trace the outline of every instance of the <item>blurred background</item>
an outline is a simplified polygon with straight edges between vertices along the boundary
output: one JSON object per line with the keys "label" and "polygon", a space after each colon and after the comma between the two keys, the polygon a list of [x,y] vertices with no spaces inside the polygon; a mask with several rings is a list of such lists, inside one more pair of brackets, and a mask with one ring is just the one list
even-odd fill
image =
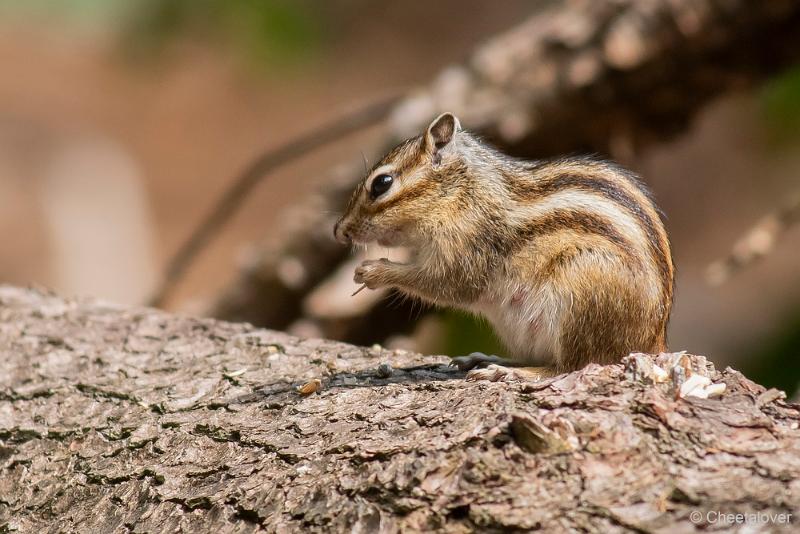
{"label": "blurred background", "polygon": [[353,256],[328,240],[344,194],[363,171],[362,156],[372,162],[387,146],[445,109],[456,111],[465,123],[511,153],[533,158],[588,150],[612,157],[641,173],[665,213],[678,271],[670,348],[708,355],[719,366],[732,365],[760,383],[794,392],[800,382],[800,228],[788,228],[764,258],[737,271],[719,286],[708,283],[708,265],[730,253],[735,242],[765,215],[779,208],[800,189],[800,65],[786,44],[799,31],[797,7],[754,13],[728,1],[730,12],[716,13],[706,1],[632,2],[417,0],[407,2],[250,0],[8,0],[0,3],[0,283],[44,285],[64,295],[91,295],[122,303],[145,304],[158,292],[168,262],[244,169],[265,152],[388,95],[404,96],[380,121],[295,159],[260,182],[158,302],[169,310],[240,320],[293,332],[446,354],[499,350],[486,326],[456,314],[426,310],[366,291],[351,299]]}

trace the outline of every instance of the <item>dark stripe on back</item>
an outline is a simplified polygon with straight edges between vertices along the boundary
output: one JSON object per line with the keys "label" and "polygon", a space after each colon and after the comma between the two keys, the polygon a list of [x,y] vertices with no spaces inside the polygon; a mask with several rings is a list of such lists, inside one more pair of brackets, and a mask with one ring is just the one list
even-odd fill
{"label": "dark stripe on back", "polygon": [[600,216],[583,211],[568,209],[559,209],[526,222],[518,231],[518,238],[515,242],[515,248],[522,248],[530,239],[566,230],[579,232],[589,235],[597,235],[611,242],[629,259],[635,262],[640,263],[633,251],[633,248],[626,238],[615,229],[613,223]]}
{"label": "dark stripe on back", "polygon": [[671,271],[667,257],[668,251],[664,250],[661,237],[652,218],[642,207],[639,202],[626,191],[612,181],[602,177],[592,176],[582,176],[574,174],[560,174],[550,178],[539,179],[532,181],[523,181],[504,175],[506,185],[511,195],[517,200],[525,200],[540,199],[564,190],[577,190],[596,193],[624,208],[629,213],[640,222],[646,233],[651,255],[658,265],[665,295],[671,298]]}

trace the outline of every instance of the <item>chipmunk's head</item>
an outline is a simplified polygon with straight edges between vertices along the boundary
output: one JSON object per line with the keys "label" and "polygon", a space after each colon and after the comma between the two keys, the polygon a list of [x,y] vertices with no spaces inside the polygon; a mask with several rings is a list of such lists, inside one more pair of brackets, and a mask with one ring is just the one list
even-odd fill
{"label": "chipmunk's head", "polygon": [[424,229],[435,225],[438,217],[447,217],[447,198],[452,191],[452,182],[458,179],[459,169],[463,172],[463,158],[459,151],[459,139],[463,135],[458,119],[450,113],[444,113],[435,119],[422,134],[398,145],[379,161],[356,188],[345,212],[334,227],[335,237],[341,242],[363,244],[376,241],[383,246],[415,246],[425,235]]}

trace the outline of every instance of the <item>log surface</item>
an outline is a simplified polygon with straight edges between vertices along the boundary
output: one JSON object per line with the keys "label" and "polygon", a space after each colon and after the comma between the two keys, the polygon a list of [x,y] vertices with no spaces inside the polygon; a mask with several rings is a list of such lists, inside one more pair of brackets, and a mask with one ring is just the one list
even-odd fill
{"label": "log surface", "polygon": [[[800,508],[800,411],[774,390],[766,391],[734,370],[710,371],[713,381],[727,384],[725,395],[716,399],[677,399],[667,388],[638,379],[625,365],[596,366],[541,382],[469,383],[441,357],[358,347],[325,340],[304,340],[246,325],[176,316],[149,309],[130,309],[90,300],[67,300],[39,291],[0,286],[0,532],[392,532],[424,530],[451,532],[522,530],[617,532],[626,531],[692,532],[698,530],[792,531]],[[708,522],[712,513],[762,514],[740,523]],[[316,378],[323,384],[320,392],[302,397],[294,388]],[[792,523],[765,520],[763,514],[794,514]],[[376,369],[385,361],[395,366],[388,378]]]}

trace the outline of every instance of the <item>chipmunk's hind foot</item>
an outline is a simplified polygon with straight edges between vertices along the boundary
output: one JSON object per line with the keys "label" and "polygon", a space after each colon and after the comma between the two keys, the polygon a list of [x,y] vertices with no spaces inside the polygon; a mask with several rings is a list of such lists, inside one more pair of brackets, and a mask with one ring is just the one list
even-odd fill
{"label": "chipmunk's hind foot", "polygon": [[495,364],[491,364],[484,368],[473,369],[466,374],[466,381],[479,381],[483,380],[495,382],[530,381],[536,381],[559,375],[552,367],[531,367],[511,368]]}

